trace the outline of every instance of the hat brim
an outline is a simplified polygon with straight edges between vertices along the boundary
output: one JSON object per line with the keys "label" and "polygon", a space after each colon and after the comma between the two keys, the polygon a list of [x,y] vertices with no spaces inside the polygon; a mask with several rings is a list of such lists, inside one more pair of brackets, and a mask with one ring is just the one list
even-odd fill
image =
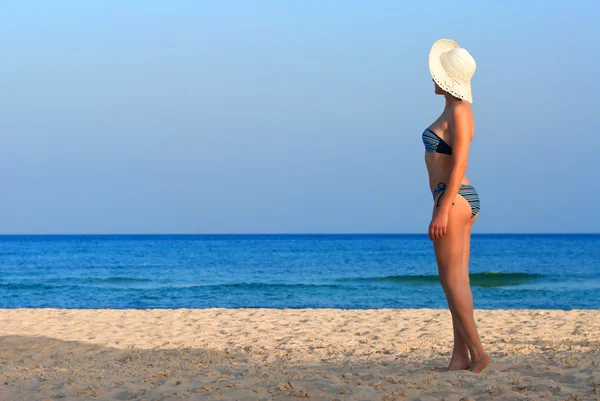
{"label": "hat brim", "polygon": [[469,84],[456,84],[452,78],[447,74],[441,62],[440,56],[444,53],[452,49],[461,47],[454,41],[449,39],[440,39],[433,44],[429,54],[429,67],[430,73],[433,79],[440,88],[454,96],[470,103],[473,103],[471,85]]}

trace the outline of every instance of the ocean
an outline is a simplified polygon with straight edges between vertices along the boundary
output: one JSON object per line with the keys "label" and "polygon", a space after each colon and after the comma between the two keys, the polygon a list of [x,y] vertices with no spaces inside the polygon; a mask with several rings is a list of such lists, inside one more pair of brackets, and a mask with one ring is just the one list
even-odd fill
{"label": "ocean", "polygon": [[[0,236],[0,308],[110,308],[114,309],[243,307],[254,308],[336,308],[359,309],[384,308],[447,308],[446,301],[438,279],[432,244],[426,235],[91,235],[69,236]],[[472,290],[476,309],[600,309],[600,234],[582,235],[473,235],[470,269]]]}

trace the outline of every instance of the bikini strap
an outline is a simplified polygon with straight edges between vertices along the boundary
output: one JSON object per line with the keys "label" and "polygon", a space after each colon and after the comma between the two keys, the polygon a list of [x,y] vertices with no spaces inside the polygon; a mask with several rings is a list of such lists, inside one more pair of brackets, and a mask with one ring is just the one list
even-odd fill
{"label": "bikini strap", "polygon": [[441,199],[445,192],[446,185],[442,182],[440,182],[437,187],[440,191],[441,192],[442,192],[438,199],[436,206],[437,207],[439,207],[439,204]]}

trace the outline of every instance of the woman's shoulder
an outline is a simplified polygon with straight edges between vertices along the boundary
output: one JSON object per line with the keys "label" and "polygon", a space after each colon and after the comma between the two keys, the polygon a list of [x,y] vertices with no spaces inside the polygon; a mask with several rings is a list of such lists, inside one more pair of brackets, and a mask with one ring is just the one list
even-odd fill
{"label": "woman's shoulder", "polygon": [[456,119],[464,120],[465,119],[473,119],[473,112],[471,107],[469,103],[465,101],[457,102],[450,106],[450,114],[451,118]]}
{"label": "woman's shoulder", "polygon": [[471,137],[472,137],[474,129],[474,120],[473,113],[471,107],[469,103],[462,101],[464,102],[458,102],[449,108],[449,124],[450,130],[455,136],[458,132],[465,133],[470,133]]}

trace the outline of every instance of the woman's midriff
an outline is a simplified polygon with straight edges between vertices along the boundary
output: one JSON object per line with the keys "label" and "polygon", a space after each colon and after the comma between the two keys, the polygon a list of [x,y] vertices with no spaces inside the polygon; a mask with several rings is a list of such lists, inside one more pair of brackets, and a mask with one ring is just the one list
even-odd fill
{"label": "woman's midriff", "polygon": [[[447,186],[449,184],[449,180],[452,167],[452,157],[448,155],[433,153],[429,153],[425,152],[425,161],[429,177],[430,189],[432,193],[439,183],[443,183]],[[460,184],[469,185],[470,183],[465,174]]]}

